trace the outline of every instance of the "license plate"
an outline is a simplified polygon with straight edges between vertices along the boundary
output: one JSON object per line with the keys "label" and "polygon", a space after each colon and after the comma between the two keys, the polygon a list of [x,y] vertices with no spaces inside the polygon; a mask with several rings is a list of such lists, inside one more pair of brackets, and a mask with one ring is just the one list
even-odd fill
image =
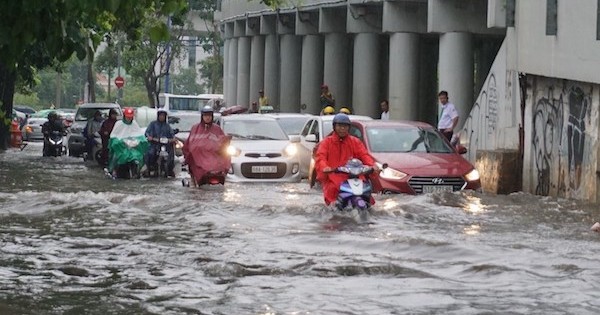
{"label": "license plate", "polygon": [[428,193],[447,192],[451,192],[453,191],[453,187],[449,185],[440,185],[438,186],[423,186],[423,193]]}
{"label": "license plate", "polygon": [[277,173],[277,166],[252,166],[251,171],[252,169],[252,173]]}

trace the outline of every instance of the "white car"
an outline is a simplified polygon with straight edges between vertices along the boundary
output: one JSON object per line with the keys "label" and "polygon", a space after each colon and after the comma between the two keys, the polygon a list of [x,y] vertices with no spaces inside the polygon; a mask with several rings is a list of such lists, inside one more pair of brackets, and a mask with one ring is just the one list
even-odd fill
{"label": "white car", "polygon": [[232,137],[230,145],[227,150],[231,158],[231,167],[225,181],[238,182],[300,182],[298,150],[300,140],[298,136],[288,136],[273,117],[261,114],[237,114],[221,117],[221,126],[224,132]]}
{"label": "white car", "polygon": [[[313,151],[317,143],[319,142],[333,131],[333,126],[332,122],[334,115],[325,115],[323,116],[313,116],[306,122],[300,134],[301,144],[299,147],[300,167],[300,173],[303,178],[308,178]],[[351,121],[357,121],[374,120],[371,117],[358,115],[348,115]]]}
{"label": "white car", "polygon": [[264,115],[272,117],[276,119],[282,128],[288,136],[294,136],[300,135],[302,129],[307,121],[314,116],[310,114],[296,113],[269,113]]}

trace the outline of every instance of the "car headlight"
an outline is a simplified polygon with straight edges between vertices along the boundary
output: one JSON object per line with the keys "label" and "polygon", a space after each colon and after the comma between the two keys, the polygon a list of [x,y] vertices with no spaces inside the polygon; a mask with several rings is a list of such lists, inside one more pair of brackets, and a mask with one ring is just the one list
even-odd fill
{"label": "car headlight", "polygon": [[465,175],[465,179],[468,181],[476,181],[480,179],[480,175],[476,168],[474,169]]}
{"label": "car headlight", "polygon": [[241,151],[242,150],[240,150],[234,146],[231,145],[227,147],[227,153],[229,156],[236,157],[240,155]]}
{"label": "car headlight", "polygon": [[287,145],[284,151],[285,153],[288,157],[292,157],[296,155],[298,151],[296,144],[290,144],[288,145]]}
{"label": "car headlight", "polygon": [[400,180],[407,176],[407,174],[389,167],[383,168],[382,164],[377,162],[376,164],[377,166],[381,171],[379,174],[380,177],[385,179],[394,180]]}

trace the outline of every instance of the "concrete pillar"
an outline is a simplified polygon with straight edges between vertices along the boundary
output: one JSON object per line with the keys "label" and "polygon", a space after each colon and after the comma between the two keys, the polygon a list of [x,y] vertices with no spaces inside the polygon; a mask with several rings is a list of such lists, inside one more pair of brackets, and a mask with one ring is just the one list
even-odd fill
{"label": "concrete pillar", "polygon": [[440,35],[439,44],[439,65],[438,69],[439,89],[448,91],[449,97],[449,101],[455,105],[458,111],[460,118],[457,129],[461,128],[466,118],[470,113],[471,108],[473,104],[473,81],[474,83],[473,71],[472,36],[470,33],[456,32],[451,32]]}
{"label": "concrete pillar", "polygon": [[301,53],[302,49],[301,44],[301,37],[295,35],[287,34],[285,35],[281,35],[281,63],[280,86],[280,104],[279,108],[281,112],[300,112],[300,96],[301,58]]}
{"label": "concrete pillar", "polygon": [[265,94],[269,99],[272,106],[278,109],[279,103],[279,43],[277,35],[267,35],[265,39],[265,50],[264,89]]}
{"label": "concrete pillar", "polygon": [[238,38],[231,38],[228,50],[228,76],[227,74],[228,82],[227,86],[228,88],[228,92],[225,100],[228,106],[236,105],[237,99],[237,84],[238,46]]}
{"label": "concrete pillar", "polygon": [[390,34],[389,67],[389,93],[390,119],[395,119],[416,120],[418,117],[418,88],[419,60],[418,56],[419,48],[419,35],[412,33],[394,33]]}
{"label": "concrete pillar", "polygon": [[238,70],[237,75],[237,105],[241,105],[247,107],[249,107],[250,94],[249,93],[250,89],[249,85],[250,81],[250,54],[251,42],[249,37],[244,36],[238,39],[238,62],[237,66]]}
{"label": "concrete pillar", "polygon": [[265,52],[264,37],[259,35],[252,37],[251,50],[250,75],[250,104],[255,101],[258,105],[258,92],[260,89],[264,89],[264,64]]}
{"label": "concrete pillar", "polygon": [[302,58],[300,103],[302,104],[301,113],[319,114],[321,109],[320,106],[320,85],[322,84],[323,76],[323,63],[324,45],[322,36],[318,35],[307,35],[303,37],[302,50]]}
{"label": "concrete pillar", "polygon": [[[377,33],[359,33],[355,35],[354,42],[352,103],[352,113],[360,115],[365,115],[377,118],[380,112],[378,99],[379,77],[379,60],[378,56],[379,38]],[[345,104],[341,104],[337,107],[345,106]]]}
{"label": "concrete pillar", "polygon": [[348,77],[349,72],[348,51],[348,39],[346,33],[329,33],[325,35],[324,62],[324,76],[323,83],[327,84],[334,97],[336,100],[336,110],[344,106],[348,106],[349,99],[348,86],[349,88]]}
{"label": "concrete pillar", "polygon": [[223,90],[224,98],[227,99],[228,91],[228,69],[229,55],[229,51],[230,39],[226,39],[225,38],[224,43],[223,58],[224,56],[223,65]]}

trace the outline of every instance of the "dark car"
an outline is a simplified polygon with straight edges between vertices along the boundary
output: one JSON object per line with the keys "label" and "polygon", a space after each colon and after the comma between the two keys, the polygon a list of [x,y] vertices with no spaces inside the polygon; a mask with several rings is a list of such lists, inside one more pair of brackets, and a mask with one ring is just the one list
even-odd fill
{"label": "dark car", "polygon": [[479,190],[481,186],[479,174],[475,167],[460,155],[467,152],[463,146],[453,147],[439,131],[427,123],[412,121],[388,121],[375,120],[371,121],[353,121],[350,133],[362,140],[370,154],[374,157],[380,169],[386,162],[388,167],[382,170],[373,182],[375,191],[386,193],[398,193],[415,194],[436,192],[457,191],[465,189]]}
{"label": "dark car", "polygon": [[115,103],[87,103],[79,106],[75,115],[74,120],[70,128],[70,134],[68,138],[68,152],[69,156],[82,156],[86,149],[85,146],[85,140],[83,135],[83,131],[86,126],[88,121],[98,109],[106,120],[108,116],[110,109],[116,109],[120,118],[122,113],[120,105]]}

